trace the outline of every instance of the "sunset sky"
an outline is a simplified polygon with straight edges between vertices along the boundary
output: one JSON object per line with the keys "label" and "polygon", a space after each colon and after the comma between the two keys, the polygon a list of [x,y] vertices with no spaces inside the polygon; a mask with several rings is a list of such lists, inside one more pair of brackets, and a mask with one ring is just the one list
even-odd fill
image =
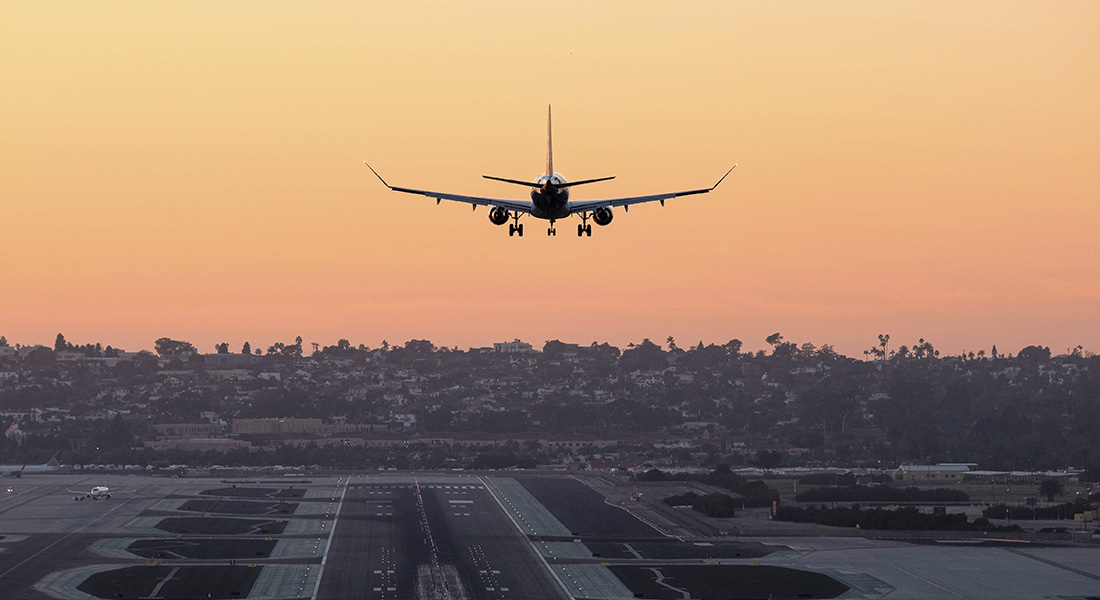
{"label": "sunset sky", "polygon": [[[1012,354],[1028,344],[1100,350],[1100,2],[549,2],[2,2],[0,15],[0,332],[13,344],[51,344],[59,331],[74,343],[102,342],[130,350],[151,349],[158,336],[187,340],[209,353],[217,341],[266,347],[277,341],[399,343],[418,337],[461,349],[501,341],[640,342],[723,343],[735,337],[756,350],[772,332],[860,357],[885,332],[896,346],[925,338],[946,354],[997,347]],[[553,104],[555,169],[571,180],[614,175],[616,180],[573,189],[576,200],[709,187],[735,162],[740,165],[714,193],[637,207],[578,239],[575,219],[559,223],[557,237],[546,237],[546,222],[525,217],[525,237],[512,239],[480,210],[387,191],[361,163],[367,159],[392,185],[524,199],[527,190],[481,178],[482,174],[530,180],[544,168],[546,105]]]}

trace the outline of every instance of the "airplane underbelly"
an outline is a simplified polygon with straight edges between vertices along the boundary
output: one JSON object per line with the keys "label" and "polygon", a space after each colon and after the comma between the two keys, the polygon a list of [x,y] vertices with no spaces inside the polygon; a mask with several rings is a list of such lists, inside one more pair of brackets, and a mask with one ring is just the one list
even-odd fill
{"label": "airplane underbelly", "polygon": [[563,198],[564,194],[548,197],[541,194],[532,193],[533,209],[531,214],[536,217],[544,219],[559,219],[569,216],[569,210],[567,196]]}

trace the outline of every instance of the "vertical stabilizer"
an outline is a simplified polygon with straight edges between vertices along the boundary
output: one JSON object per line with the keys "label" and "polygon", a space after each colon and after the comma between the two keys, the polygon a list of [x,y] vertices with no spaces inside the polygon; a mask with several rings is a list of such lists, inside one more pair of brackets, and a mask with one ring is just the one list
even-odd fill
{"label": "vertical stabilizer", "polygon": [[546,175],[548,178],[553,176],[553,154],[552,147],[551,106],[548,104],[548,116],[547,135],[548,139],[547,158]]}

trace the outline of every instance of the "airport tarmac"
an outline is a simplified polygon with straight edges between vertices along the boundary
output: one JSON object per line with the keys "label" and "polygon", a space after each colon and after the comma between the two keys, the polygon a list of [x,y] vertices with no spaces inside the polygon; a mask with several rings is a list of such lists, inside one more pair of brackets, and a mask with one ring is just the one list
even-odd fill
{"label": "airport tarmac", "polygon": [[[392,599],[443,597],[489,599],[634,598],[640,589],[690,588],[667,577],[724,571],[724,577],[755,564],[824,574],[848,587],[839,598],[1042,598],[1079,599],[1100,595],[1100,546],[975,545],[906,542],[845,537],[762,537],[697,540],[689,547],[634,523],[620,540],[608,525],[630,514],[587,494],[581,479],[528,481],[522,474],[386,473],[340,477],[220,479],[78,474],[40,474],[4,482],[0,489],[0,597],[13,599],[142,597],[167,599],[196,597],[267,599],[347,598]],[[66,489],[83,490],[98,485],[110,486],[112,499],[75,501]],[[636,579],[652,573],[659,585],[633,589],[615,577],[612,566]]]}

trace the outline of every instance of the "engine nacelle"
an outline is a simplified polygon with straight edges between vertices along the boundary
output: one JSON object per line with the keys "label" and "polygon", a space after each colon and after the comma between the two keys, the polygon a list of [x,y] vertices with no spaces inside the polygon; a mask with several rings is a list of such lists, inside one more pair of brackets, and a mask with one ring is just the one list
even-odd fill
{"label": "engine nacelle", "polygon": [[613,213],[611,207],[602,207],[596,209],[593,213],[593,221],[600,226],[605,226],[611,223],[613,219]]}
{"label": "engine nacelle", "polygon": [[489,211],[489,220],[496,225],[504,225],[509,219],[509,211],[503,207],[495,206]]}

